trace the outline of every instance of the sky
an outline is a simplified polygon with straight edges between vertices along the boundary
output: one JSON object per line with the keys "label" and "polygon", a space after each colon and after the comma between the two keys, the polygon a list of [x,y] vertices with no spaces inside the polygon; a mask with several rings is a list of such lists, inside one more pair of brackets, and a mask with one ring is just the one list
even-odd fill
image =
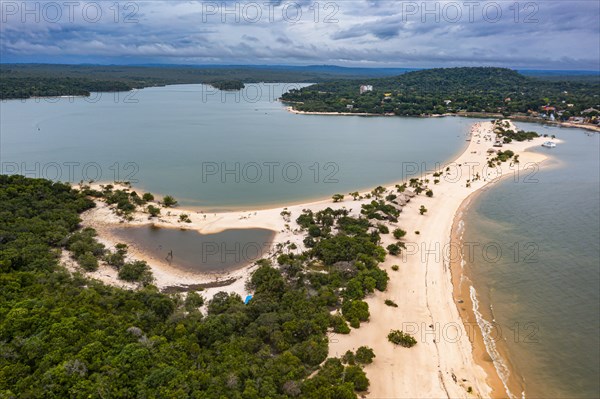
{"label": "sky", "polygon": [[496,66],[525,69],[600,70],[600,1],[560,1],[546,0],[534,2],[502,1],[378,1],[357,0],[321,1],[202,1],[22,1],[0,0],[0,62],[131,64],[181,64],[334,65],[360,67],[403,67]]}

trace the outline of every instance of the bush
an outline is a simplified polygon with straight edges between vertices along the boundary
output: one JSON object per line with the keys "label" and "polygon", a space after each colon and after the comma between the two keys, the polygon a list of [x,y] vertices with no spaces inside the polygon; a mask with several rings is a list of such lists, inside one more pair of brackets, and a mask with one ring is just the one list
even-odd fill
{"label": "bush", "polygon": [[427,208],[426,210],[425,206],[421,205],[419,211],[420,214],[423,215],[427,212]]}
{"label": "bush", "polygon": [[331,320],[330,324],[333,329],[334,333],[344,334],[348,334],[350,333],[350,329],[347,324],[343,317],[339,315],[333,315],[332,317],[331,315]]}
{"label": "bush", "polygon": [[426,196],[429,197],[433,197],[433,191],[430,189],[426,191]]}
{"label": "bush", "polygon": [[184,305],[185,305],[185,309],[190,312],[196,310],[200,307],[204,305],[204,298],[200,295],[197,293],[192,291],[187,294]]}
{"label": "bush", "polygon": [[386,298],[385,303],[386,305],[392,307],[398,307],[398,306],[394,301],[387,299]]}
{"label": "bush", "polygon": [[355,391],[366,391],[369,386],[369,381],[366,376],[364,372],[360,367],[356,366],[347,366],[345,374],[345,380],[353,383]]}
{"label": "bush", "polygon": [[380,234],[389,234],[389,230],[388,226],[387,226],[383,224],[379,223],[378,225],[377,223],[377,228]]}
{"label": "bush", "polygon": [[342,201],[344,199],[344,195],[340,194],[336,194],[332,196],[332,198],[334,203]]}
{"label": "bush", "polygon": [[389,341],[397,345],[409,348],[417,344],[416,339],[409,334],[405,333],[400,330],[391,330],[387,337]]}
{"label": "bush", "polygon": [[177,201],[172,196],[168,195],[164,197],[162,203],[165,207],[171,207],[177,205]]}
{"label": "bush", "polygon": [[354,354],[352,351],[348,350],[343,356],[341,359],[342,363],[351,365],[355,365],[356,363],[356,359]]}
{"label": "bush", "polygon": [[374,352],[371,348],[364,346],[362,346],[357,349],[355,356],[355,360],[359,363],[364,365],[369,364],[371,364],[376,356]]}
{"label": "bush", "polygon": [[314,238],[322,236],[321,235],[321,229],[316,225],[310,225],[308,229],[308,232],[310,236]]}
{"label": "bush", "polygon": [[368,321],[370,316],[368,303],[360,300],[345,300],[342,306],[342,313],[344,317],[348,320],[353,328],[358,328],[361,321]]}
{"label": "bush", "polygon": [[393,231],[393,235],[396,239],[400,239],[404,237],[405,236],[407,232],[399,228],[398,228]]}
{"label": "bush", "polygon": [[192,222],[189,217],[189,215],[185,214],[180,214],[179,218],[179,222],[191,223]]}
{"label": "bush", "polygon": [[151,217],[155,217],[159,215],[160,215],[161,211],[160,208],[156,207],[152,205],[149,205],[147,208],[147,212],[149,213]]}
{"label": "bush", "polygon": [[399,266],[397,265],[392,265],[391,268],[393,271],[397,271],[399,270]]}
{"label": "bush", "polygon": [[144,193],[142,197],[143,200],[147,202],[155,200],[153,194],[149,193]]}
{"label": "bush", "polygon": [[118,278],[125,281],[131,282],[135,282],[148,283],[152,281],[152,274],[150,268],[145,261],[135,261],[130,263],[125,263],[120,269],[118,273]]}
{"label": "bush", "polygon": [[401,253],[401,249],[399,245],[397,244],[391,244],[387,246],[387,249],[390,255],[396,256],[400,254]]}
{"label": "bush", "polygon": [[85,252],[85,253],[78,256],[77,259],[78,264],[85,270],[89,272],[96,271],[98,268],[98,261],[96,257],[91,253],[93,252]]}

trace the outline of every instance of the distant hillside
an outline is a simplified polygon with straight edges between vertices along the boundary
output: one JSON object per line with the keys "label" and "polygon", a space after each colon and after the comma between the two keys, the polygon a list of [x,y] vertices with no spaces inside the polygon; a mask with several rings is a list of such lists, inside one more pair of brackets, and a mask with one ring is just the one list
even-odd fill
{"label": "distant hillside", "polygon": [[[475,112],[500,113],[508,114],[536,112],[543,106],[552,106],[558,111],[564,111],[564,116],[571,116],[587,108],[598,107],[600,86],[597,82],[551,81],[525,76],[509,69],[486,67],[440,68],[410,72],[391,78],[334,81],[317,84],[285,94],[282,99],[293,104],[297,110],[313,112],[347,112],[402,115],[418,115]],[[372,91],[360,92],[360,86],[372,86]]]}
{"label": "distant hillside", "polygon": [[291,66],[229,66],[225,65],[205,66],[167,66],[163,65],[143,66],[64,65],[44,64],[0,64],[0,99],[25,98],[36,96],[85,95],[95,91],[127,91],[132,89],[173,84],[193,84],[204,83],[218,86],[226,82],[236,81],[245,83],[266,82],[301,83],[311,83],[345,79],[357,79],[367,76],[372,77],[391,76],[407,71],[403,69],[382,69],[372,70],[365,68],[347,68],[328,66],[295,67]]}

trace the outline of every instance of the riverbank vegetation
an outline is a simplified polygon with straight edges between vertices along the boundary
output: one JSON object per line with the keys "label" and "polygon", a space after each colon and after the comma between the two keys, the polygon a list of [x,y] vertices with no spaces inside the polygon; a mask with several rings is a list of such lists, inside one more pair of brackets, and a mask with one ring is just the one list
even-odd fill
{"label": "riverbank vegetation", "polygon": [[[335,79],[358,79],[369,71],[349,68],[305,67],[222,66],[136,66],[33,64],[0,64],[0,99],[24,99],[32,97],[65,96],[89,96],[91,92],[118,92],[149,87],[179,84],[208,84],[223,90],[242,90],[243,84],[264,82],[271,83],[309,83],[322,82]],[[392,72],[380,72],[376,75],[390,76]]]}
{"label": "riverbank vegetation", "polygon": [[[379,246],[379,233],[369,220],[349,216],[347,211],[327,209],[317,213],[305,212],[297,218],[306,230],[317,228],[312,247],[298,254],[281,250],[277,256],[278,268],[263,258],[247,283],[254,297],[246,305],[237,294],[218,293],[207,301],[194,292],[187,295],[161,293],[147,278],[148,266],[142,262],[126,262],[127,246],[118,244],[112,252],[96,242],[94,230],[80,228],[80,213],[93,208],[98,193],[88,187],[78,191],[65,184],[16,176],[0,176],[0,352],[0,396],[10,398],[63,397],[146,397],[315,398],[355,398],[357,393],[368,389],[369,382],[361,366],[371,362],[375,355],[369,348],[359,348],[352,359],[328,359],[328,334],[333,331],[348,332],[369,318],[368,304],[362,300],[375,290],[385,291],[388,280],[387,273],[378,267],[385,257],[385,250]],[[97,266],[92,259],[118,267],[120,277],[127,281],[143,281],[136,289],[129,290],[108,286],[85,275]],[[81,272],[67,270],[61,263],[62,251],[68,251],[79,260],[82,255]],[[110,199],[116,194],[105,188]]]}
{"label": "riverbank vegetation", "polygon": [[[484,113],[510,115],[522,115],[534,117],[553,114],[556,119],[567,119],[572,116],[578,116],[585,110],[598,106],[600,86],[598,79],[582,81],[566,80],[562,81],[541,79],[522,75],[516,71],[502,68],[477,67],[473,68],[440,68],[410,72],[394,77],[358,80],[347,80],[321,83],[288,92],[282,96],[282,100],[291,104],[296,110],[308,112],[323,112],[385,114],[408,116]],[[372,86],[372,90],[360,90],[361,86]]]}

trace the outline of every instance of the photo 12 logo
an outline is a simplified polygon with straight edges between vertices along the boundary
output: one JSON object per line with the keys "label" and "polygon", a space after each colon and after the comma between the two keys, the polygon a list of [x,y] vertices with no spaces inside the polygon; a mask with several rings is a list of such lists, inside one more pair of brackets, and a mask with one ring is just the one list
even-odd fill
{"label": "photo 12 logo", "polygon": [[79,1],[9,1],[1,0],[0,5],[0,20],[4,23],[38,23],[57,24],[98,23],[108,22],[132,24],[139,23],[139,2],[131,2]]}
{"label": "photo 12 logo", "polygon": [[238,162],[202,162],[202,183],[219,182],[223,184],[258,183],[267,183],[271,184],[280,183],[297,183],[304,180],[310,180],[316,184],[322,183],[329,184],[339,183],[338,174],[340,169],[338,164],[334,162],[323,162],[305,163],[273,161],[262,161],[244,163]]}
{"label": "photo 12 logo", "polygon": [[209,23],[213,22],[224,23],[243,23],[247,24],[283,22],[291,24],[296,24],[302,22],[306,22],[330,24],[335,24],[339,22],[338,17],[340,7],[338,3],[334,2],[257,2],[250,1],[244,2],[222,2],[201,1],[202,15],[202,23]]}
{"label": "photo 12 logo", "polygon": [[118,162],[103,165],[97,162],[85,162],[72,161],[68,162],[1,162],[1,174],[11,175],[16,174],[31,178],[39,178],[70,183],[87,182],[96,181],[126,181],[134,184],[139,183],[138,175],[139,171],[139,165],[135,162],[126,162],[122,163]]}

